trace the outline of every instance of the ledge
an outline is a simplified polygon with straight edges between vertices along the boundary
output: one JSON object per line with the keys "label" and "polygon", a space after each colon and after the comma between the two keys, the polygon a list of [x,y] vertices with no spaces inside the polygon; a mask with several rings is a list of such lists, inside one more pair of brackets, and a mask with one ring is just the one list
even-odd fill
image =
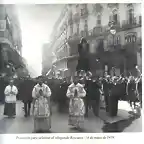
{"label": "ledge", "polygon": [[[90,39],[102,36],[106,36],[110,34],[109,32],[104,30],[105,26],[103,26],[101,27],[103,31],[99,33],[94,33],[93,32],[93,29],[88,31],[88,33],[92,32],[93,34],[91,34],[87,35],[86,38],[87,39],[89,40]],[[141,27],[141,24],[139,24],[133,25],[135,24],[132,25],[126,24],[121,26],[117,25],[116,27],[117,31],[117,33],[123,31],[127,31],[125,30],[136,28]],[[71,36],[68,40],[68,42],[72,42],[80,39],[81,37],[81,35],[77,35],[79,36]]]}

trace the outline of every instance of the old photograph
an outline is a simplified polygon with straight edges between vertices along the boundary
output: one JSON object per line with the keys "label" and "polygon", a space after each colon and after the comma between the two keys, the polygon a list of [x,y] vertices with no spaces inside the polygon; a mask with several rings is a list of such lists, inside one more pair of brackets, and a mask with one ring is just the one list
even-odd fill
{"label": "old photograph", "polygon": [[0,134],[11,134],[42,133],[114,133],[137,132],[142,132],[142,38],[142,7],[141,3],[97,3],[57,4],[1,4],[0,5]]}

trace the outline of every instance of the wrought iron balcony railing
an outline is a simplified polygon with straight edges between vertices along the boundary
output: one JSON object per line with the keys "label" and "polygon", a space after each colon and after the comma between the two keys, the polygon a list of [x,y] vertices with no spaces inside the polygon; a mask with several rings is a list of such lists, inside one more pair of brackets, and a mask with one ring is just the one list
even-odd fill
{"label": "wrought iron balcony railing", "polygon": [[136,27],[141,26],[141,21],[140,19],[138,23],[136,20],[136,19],[135,17],[132,21],[128,20],[124,20],[122,23],[122,27],[121,28],[125,30],[126,29],[130,29]]}

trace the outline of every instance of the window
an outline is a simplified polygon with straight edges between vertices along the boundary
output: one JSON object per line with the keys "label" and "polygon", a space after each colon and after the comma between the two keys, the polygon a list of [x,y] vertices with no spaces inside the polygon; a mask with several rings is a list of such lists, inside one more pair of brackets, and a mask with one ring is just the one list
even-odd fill
{"label": "window", "polygon": [[87,12],[87,4],[83,4],[83,8],[81,10],[81,16],[85,15]]}
{"label": "window", "polygon": [[143,17],[139,16],[139,24],[143,23],[142,22],[142,18]]}
{"label": "window", "polygon": [[70,25],[70,34],[72,37],[73,31],[73,25]]}
{"label": "window", "polygon": [[84,14],[84,9],[81,9],[81,16],[85,15]]}
{"label": "window", "polygon": [[129,4],[127,5],[128,13],[128,20],[129,24],[133,24],[134,20],[134,9],[133,4]]}
{"label": "window", "polygon": [[113,20],[116,24],[118,22],[118,18],[117,14],[114,14],[113,16]]}
{"label": "window", "polygon": [[112,19],[117,25],[118,21],[118,14],[117,9],[114,9],[112,12]]}
{"label": "window", "polygon": [[77,24],[77,34],[79,34],[79,24]]}
{"label": "window", "polygon": [[81,37],[84,37],[84,31],[81,31]]}
{"label": "window", "polygon": [[116,39],[116,43],[117,45],[120,44],[120,36],[117,36]]}
{"label": "window", "polygon": [[126,43],[130,43],[134,42],[132,43],[136,42],[136,35],[132,34],[134,35],[129,35],[125,37],[125,39]]}
{"label": "window", "polygon": [[79,4],[76,4],[76,13],[79,13]]}
{"label": "window", "polygon": [[132,42],[136,42],[136,36],[134,34],[132,37]]}
{"label": "window", "polygon": [[88,27],[87,20],[85,20],[84,30],[87,31],[88,31]]}
{"label": "window", "polygon": [[131,8],[128,12],[128,14],[129,20],[128,18],[129,24],[131,24],[133,23],[134,16],[133,13],[133,10]]}
{"label": "window", "polygon": [[97,25],[101,25],[101,15],[98,15],[97,18]]}
{"label": "window", "polygon": [[131,40],[131,36],[128,36],[128,41],[130,44]]}
{"label": "window", "polygon": [[127,37],[126,36],[125,38],[126,44],[128,41]]}

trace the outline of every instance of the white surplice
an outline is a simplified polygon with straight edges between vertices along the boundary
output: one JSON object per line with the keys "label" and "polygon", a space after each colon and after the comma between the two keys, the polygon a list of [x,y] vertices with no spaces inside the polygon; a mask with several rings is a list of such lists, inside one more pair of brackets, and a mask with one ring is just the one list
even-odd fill
{"label": "white surplice", "polygon": [[7,85],[4,91],[5,97],[5,102],[8,103],[16,103],[16,95],[18,94],[18,90],[17,87],[13,85],[13,86],[8,85],[8,87]]}

